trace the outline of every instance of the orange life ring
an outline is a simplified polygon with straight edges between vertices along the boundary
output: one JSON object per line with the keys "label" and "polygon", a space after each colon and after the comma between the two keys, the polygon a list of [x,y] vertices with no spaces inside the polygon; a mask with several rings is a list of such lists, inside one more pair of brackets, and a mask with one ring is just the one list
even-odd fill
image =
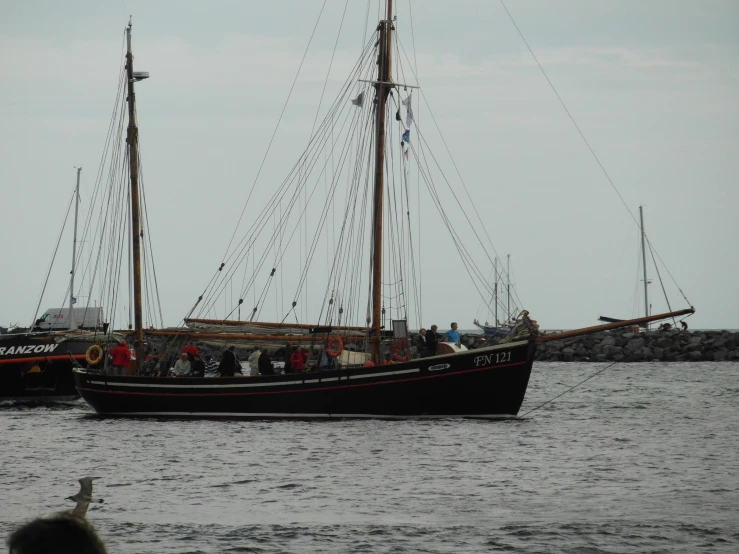
{"label": "orange life ring", "polygon": [[[340,336],[335,336],[329,340],[326,351],[327,356],[331,358],[336,358],[340,355],[343,350],[343,342]],[[337,346],[337,348],[334,352],[334,346]]]}
{"label": "orange life ring", "polygon": [[[399,362],[408,361],[410,358],[410,350],[405,347],[405,339],[399,339],[393,343],[391,351],[391,355],[392,359]],[[405,356],[398,355],[396,351],[400,348],[405,348],[406,352]]]}
{"label": "orange life ring", "polygon": [[[86,352],[85,357],[86,362],[90,366],[94,366],[100,363],[103,357],[103,349],[98,345],[96,344],[89,347]],[[93,352],[95,354],[93,357]]]}

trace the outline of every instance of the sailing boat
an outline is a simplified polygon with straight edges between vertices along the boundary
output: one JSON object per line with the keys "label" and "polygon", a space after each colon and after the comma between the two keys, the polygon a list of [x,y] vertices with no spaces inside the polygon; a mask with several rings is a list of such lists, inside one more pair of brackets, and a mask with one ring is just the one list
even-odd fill
{"label": "sailing boat", "polygon": [[81,166],[77,171],[76,185],[73,199],[75,206],[72,257],[72,268],[69,289],[68,308],[48,309],[43,317],[35,321],[32,331],[14,332],[0,335],[0,397],[27,400],[60,400],[78,397],[72,374],[72,367],[86,364],[91,355],[101,355],[95,346],[102,336],[98,329],[100,309],[75,308],[75,271],[77,264],[77,225]]}
{"label": "sailing boat", "polygon": [[[644,305],[644,312],[645,316],[649,316],[651,311],[651,305],[649,302],[648,286],[651,282],[647,276],[647,258],[646,247],[647,243],[644,222],[643,206],[639,206],[639,222],[641,263]],[[625,320],[606,316],[599,316],[598,320],[603,322],[612,323],[622,322]],[[642,327],[649,330],[649,323],[643,323]],[[669,328],[669,324],[665,324]],[[685,323],[682,324],[686,327]]]}
{"label": "sailing boat", "polygon": [[[339,279],[344,285],[327,288],[326,310],[316,323],[285,323],[289,314],[298,319],[296,298],[282,322],[254,322],[285,251],[276,245],[288,232],[289,214],[281,219],[275,237],[252,264],[256,276],[271,248],[275,250],[275,262],[248,321],[192,317],[196,309],[211,302],[209,293],[201,295],[186,318],[188,328],[144,331],[140,312],[135,315],[134,341],[137,349],[143,349],[144,340],[178,335],[193,338],[264,343],[291,341],[303,344],[324,343],[326,353],[335,361],[326,367],[282,375],[210,378],[186,376],[171,378],[106,375],[94,370],[76,369],[75,382],[81,395],[99,414],[120,416],[229,417],[258,418],[376,418],[443,417],[503,418],[516,416],[525,397],[537,343],[564,335],[539,336],[537,324],[522,310],[518,323],[500,345],[471,350],[449,343],[446,353],[413,360],[409,347],[407,318],[391,318],[392,329],[386,329],[386,312],[397,313],[401,296],[389,292],[390,285],[408,280],[400,268],[394,278],[383,271],[385,233],[401,227],[399,221],[384,217],[391,195],[384,196],[394,182],[385,175],[394,160],[386,155],[393,143],[390,113],[397,107],[395,120],[402,124],[401,103],[408,113],[400,142],[405,160],[409,155],[409,131],[412,120],[410,96],[397,104],[400,91],[416,87],[396,80],[392,71],[394,22],[392,0],[388,0],[386,18],[379,22],[375,35],[369,40],[355,69],[325,121],[338,121],[343,106],[356,106],[358,110],[346,118],[368,114],[367,135],[357,135],[356,145],[371,152],[367,160],[357,158],[352,175],[367,175],[369,212],[369,272],[366,326],[347,326],[347,311],[358,317],[356,296],[362,289],[362,260],[351,258],[363,240],[349,230],[339,241],[340,252],[331,267],[331,279]],[[307,151],[270,202],[270,209],[254,220],[252,236],[234,248],[234,252],[252,251],[256,236],[266,228],[290,182],[302,185],[321,156],[312,137]],[[133,58],[129,23],[126,68],[128,77],[130,126],[135,126]],[[131,200],[137,198],[136,127],[129,133]],[[365,103],[366,90],[352,98],[347,96],[355,82],[368,83],[374,101]],[[137,263],[138,205],[132,205],[134,268]],[[353,178],[354,189],[347,206],[362,205],[356,192],[363,178]],[[306,249],[306,266],[299,274],[302,288],[314,249]],[[319,126],[317,133],[333,145],[335,141],[327,127]],[[571,332],[567,336],[622,326],[614,324]],[[402,242],[395,240],[389,247],[400,263]],[[136,285],[134,308],[141,309],[140,285]],[[293,209],[293,202],[306,189],[296,188],[287,210]],[[217,282],[224,274],[225,260],[212,281]],[[369,80],[364,70],[377,66],[377,73]],[[240,310],[245,295],[240,294],[234,310]],[[344,349],[344,341],[355,343],[353,350]],[[325,204],[320,221],[327,219]],[[351,227],[351,210],[345,219]],[[646,319],[663,319],[665,314]]]}
{"label": "sailing boat", "polygon": [[487,321],[482,325],[476,318],[473,322],[474,325],[482,330],[485,335],[494,336],[504,336],[508,335],[518,322],[515,313],[511,311],[511,293],[510,270],[510,254],[507,255],[506,284],[506,314],[505,321],[501,322],[498,317],[499,297],[499,275],[497,265],[498,259],[494,259],[494,286],[492,299],[495,325],[490,325]]}

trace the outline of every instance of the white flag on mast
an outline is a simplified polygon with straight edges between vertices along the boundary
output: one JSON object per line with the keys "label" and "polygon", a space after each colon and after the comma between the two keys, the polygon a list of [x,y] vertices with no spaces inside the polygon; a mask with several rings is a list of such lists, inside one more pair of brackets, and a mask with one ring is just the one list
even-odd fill
{"label": "white flag on mast", "polygon": [[407,160],[409,157],[410,129],[413,118],[412,107],[412,90],[408,95],[402,102],[402,103],[406,109],[406,114],[405,131],[402,136],[402,141],[404,148],[404,154]]}

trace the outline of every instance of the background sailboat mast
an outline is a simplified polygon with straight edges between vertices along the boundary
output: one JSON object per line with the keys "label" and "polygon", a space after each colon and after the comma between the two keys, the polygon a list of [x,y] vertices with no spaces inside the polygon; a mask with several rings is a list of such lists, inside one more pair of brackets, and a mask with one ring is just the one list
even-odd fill
{"label": "background sailboat mast", "polygon": [[507,288],[507,317],[506,321],[509,322],[511,321],[510,300],[510,253],[507,256]]}
{"label": "background sailboat mast", "polygon": [[376,111],[375,130],[376,134],[375,151],[375,183],[373,208],[374,240],[372,257],[373,279],[372,284],[372,349],[373,359],[376,364],[382,362],[380,346],[381,334],[382,286],[382,241],[384,166],[386,103],[390,89],[391,73],[392,0],[387,0],[387,19],[380,22],[380,29],[378,69],[378,79],[375,85],[376,91]]}
{"label": "background sailboat mast", "polygon": [[128,87],[128,98],[129,122],[127,139],[129,152],[131,192],[132,241],[134,292],[134,343],[136,350],[136,363],[139,370],[143,356],[143,334],[142,311],[141,282],[141,240],[138,175],[138,131],[136,123],[134,84],[133,61],[131,46],[131,23],[130,20],[126,31],[127,37],[127,47],[126,64]]}
{"label": "background sailboat mast", "polygon": [[494,288],[494,306],[495,312],[494,311],[495,324],[496,329],[499,325],[498,320],[498,284],[499,282],[497,268],[497,263],[498,259],[497,256],[494,260],[495,285]]}
{"label": "background sailboat mast", "polygon": [[75,204],[74,229],[73,240],[72,267],[71,273],[70,286],[69,308],[70,308],[69,322],[70,329],[75,330],[77,326],[76,320],[73,309],[76,300],[74,296],[74,283],[76,264],[77,225],[78,221],[79,194],[79,190],[81,167],[77,168],[77,174],[75,192],[74,198]]}
{"label": "background sailboat mast", "polygon": [[[643,272],[644,288],[645,315],[647,318],[650,314],[648,299],[648,287],[646,263],[645,238],[645,234],[643,214],[643,206],[639,207],[640,216],[641,238]],[[649,323],[646,323],[646,328],[649,329]]]}

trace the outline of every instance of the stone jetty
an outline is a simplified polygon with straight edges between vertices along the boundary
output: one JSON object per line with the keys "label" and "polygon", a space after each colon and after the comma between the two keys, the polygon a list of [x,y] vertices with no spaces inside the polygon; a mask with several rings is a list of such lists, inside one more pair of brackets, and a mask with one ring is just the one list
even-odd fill
{"label": "stone jetty", "polygon": [[725,331],[684,331],[674,330],[664,331],[656,330],[636,333],[617,330],[544,343],[537,346],[536,359],[543,361],[595,361],[600,362],[609,361],[630,362],[653,361],[739,361],[739,333]]}

